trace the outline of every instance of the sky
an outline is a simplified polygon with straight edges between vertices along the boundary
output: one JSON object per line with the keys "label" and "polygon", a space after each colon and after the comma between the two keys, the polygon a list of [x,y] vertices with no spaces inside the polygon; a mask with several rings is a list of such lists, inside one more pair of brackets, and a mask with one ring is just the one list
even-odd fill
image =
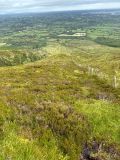
{"label": "sky", "polygon": [[0,14],[13,13],[17,13],[34,12],[41,12],[58,11],[75,10],[83,10],[100,9],[116,9],[114,8],[120,9],[120,0],[0,0]]}

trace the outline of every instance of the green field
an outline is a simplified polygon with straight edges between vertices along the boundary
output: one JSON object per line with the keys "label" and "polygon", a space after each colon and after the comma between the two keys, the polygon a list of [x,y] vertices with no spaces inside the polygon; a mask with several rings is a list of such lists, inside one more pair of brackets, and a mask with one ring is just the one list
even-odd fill
{"label": "green field", "polygon": [[[113,10],[108,13],[80,12],[75,12],[42,14],[20,15],[2,16],[0,20],[0,108],[0,160],[83,160],[87,150],[91,159],[98,160],[120,160],[120,38],[120,16]],[[85,33],[83,37],[81,33]]]}

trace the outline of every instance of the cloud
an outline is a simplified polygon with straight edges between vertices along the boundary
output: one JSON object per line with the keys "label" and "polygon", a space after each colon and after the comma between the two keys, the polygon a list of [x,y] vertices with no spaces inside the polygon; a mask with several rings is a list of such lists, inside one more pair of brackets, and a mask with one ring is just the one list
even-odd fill
{"label": "cloud", "polygon": [[12,13],[29,12],[39,12],[52,11],[69,10],[75,10],[92,9],[99,9],[116,8],[120,8],[120,0],[114,0],[114,3],[113,0],[0,0],[0,12],[1,14],[6,13]]}

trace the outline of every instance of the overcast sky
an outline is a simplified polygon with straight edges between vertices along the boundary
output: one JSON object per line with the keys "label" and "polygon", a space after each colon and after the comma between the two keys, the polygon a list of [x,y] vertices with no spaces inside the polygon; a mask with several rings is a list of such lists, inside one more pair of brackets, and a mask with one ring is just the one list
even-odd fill
{"label": "overcast sky", "polygon": [[103,9],[120,8],[120,0],[0,0],[0,14],[9,13],[14,13],[31,12],[38,12],[55,11],[74,10],[78,10],[93,9]]}

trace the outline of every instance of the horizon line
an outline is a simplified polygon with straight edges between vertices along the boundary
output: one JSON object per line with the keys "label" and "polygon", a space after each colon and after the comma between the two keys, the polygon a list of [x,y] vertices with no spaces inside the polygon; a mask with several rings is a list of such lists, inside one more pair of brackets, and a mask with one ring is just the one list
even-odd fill
{"label": "horizon line", "polygon": [[60,10],[56,11],[58,10],[54,11],[48,11],[34,12],[35,11],[31,12],[33,11],[29,12],[13,12],[9,13],[11,12],[4,13],[0,13],[0,17],[2,15],[12,15],[25,14],[36,14],[49,13],[53,13],[66,12],[76,12],[81,11],[81,12],[85,11],[83,12],[90,11],[108,11],[112,10],[110,11],[114,10],[112,11],[120,10],[120,8],[108,8],[104,9],[100,8],[101,9],[86,9],[72,10]]}

